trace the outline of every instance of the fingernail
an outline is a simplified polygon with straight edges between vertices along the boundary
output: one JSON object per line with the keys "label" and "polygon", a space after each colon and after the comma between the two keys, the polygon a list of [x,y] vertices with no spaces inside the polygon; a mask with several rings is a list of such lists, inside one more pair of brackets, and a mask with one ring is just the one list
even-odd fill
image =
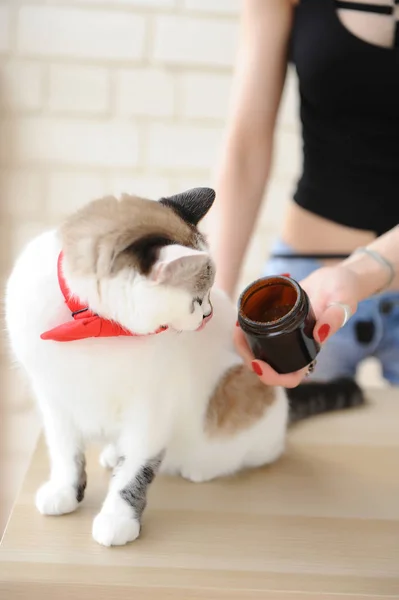
{"label": "fingernail", "polygon": [[281,276],[286,277],[291,277],[290,273],[282,273]]}
{"label": "fingernail", "polygon": [[239,323],[237,319],[236,323],[236,327],[239,327]]}
{"label": "fingernail", "polygon": [[261,376],[263,372],[261,366],[256,361],[252,361],[251,365],[254,372],[259,376]]}
{"label": "fingernail", "polygon": [[328,336],[331,328],[330,325],[326,324],[325,324],[321,326],[318,332],[318,335],[321,343],[323,343]]}

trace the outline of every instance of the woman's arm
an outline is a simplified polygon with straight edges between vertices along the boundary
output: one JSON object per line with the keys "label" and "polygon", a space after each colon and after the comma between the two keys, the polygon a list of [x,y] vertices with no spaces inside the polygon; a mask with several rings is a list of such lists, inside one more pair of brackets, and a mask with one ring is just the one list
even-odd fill
{"label": "woman's arm", "polygon": [[238,279],[241,265],[262,199],[271,162],[274,127],[283,88],[287,63],[287,53],[293,14],[293,0],[244,0],[242,9],[241,32],[230,116],[228,120],[225,145],[217,180],[217,200],[210,216],[209,227],[209,238],[211,249],[217,265],[217,285],[232,296]]}

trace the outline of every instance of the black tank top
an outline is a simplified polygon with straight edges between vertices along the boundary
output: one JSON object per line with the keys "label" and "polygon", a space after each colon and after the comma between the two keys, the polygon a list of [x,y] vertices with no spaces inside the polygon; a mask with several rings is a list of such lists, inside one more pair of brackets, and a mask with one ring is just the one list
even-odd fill
{"label": "black tank top", "polygon": [[399,223],[399,47],[389,48],[374,45],[355,36],[340,21],[334,0],[301,0],[296,9],[291,44],[291,59],[296,68],[299,82],[300,106],[303,140],[303,170],[294,197],[297,204],[314,213],[333,221],[353,228],[374,231],[378,236]]}

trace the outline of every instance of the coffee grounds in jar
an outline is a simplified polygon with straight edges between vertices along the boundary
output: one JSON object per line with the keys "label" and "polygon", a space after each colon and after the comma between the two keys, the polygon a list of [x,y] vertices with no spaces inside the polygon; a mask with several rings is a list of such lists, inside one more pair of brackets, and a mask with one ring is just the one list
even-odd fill
{"label": "coffee grounds in jar", "polygon": [[272,307],[267,309],[262,312],[260,321],[265,323],[269,322],[273,322],[281,318],[287,314],[293,309],[293,305],[277,305],[279,306]]}

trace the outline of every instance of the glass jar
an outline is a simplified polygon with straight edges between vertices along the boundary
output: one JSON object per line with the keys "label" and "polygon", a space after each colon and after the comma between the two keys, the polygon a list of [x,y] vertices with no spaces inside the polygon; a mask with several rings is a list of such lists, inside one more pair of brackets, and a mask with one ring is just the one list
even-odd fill
{"label": "glass jar", "polygon": [[267,363],[280,374],[295,372],[313,363],[320,349],[320,344],[313,338],[313,331],[316,323],[316,319],[308,297],[306,293],[295,280],[284,276],[270,276],[255,281],[244,290],[240,296],[238,310],[238,322],[246,337],[253,353],[256,358]]}

